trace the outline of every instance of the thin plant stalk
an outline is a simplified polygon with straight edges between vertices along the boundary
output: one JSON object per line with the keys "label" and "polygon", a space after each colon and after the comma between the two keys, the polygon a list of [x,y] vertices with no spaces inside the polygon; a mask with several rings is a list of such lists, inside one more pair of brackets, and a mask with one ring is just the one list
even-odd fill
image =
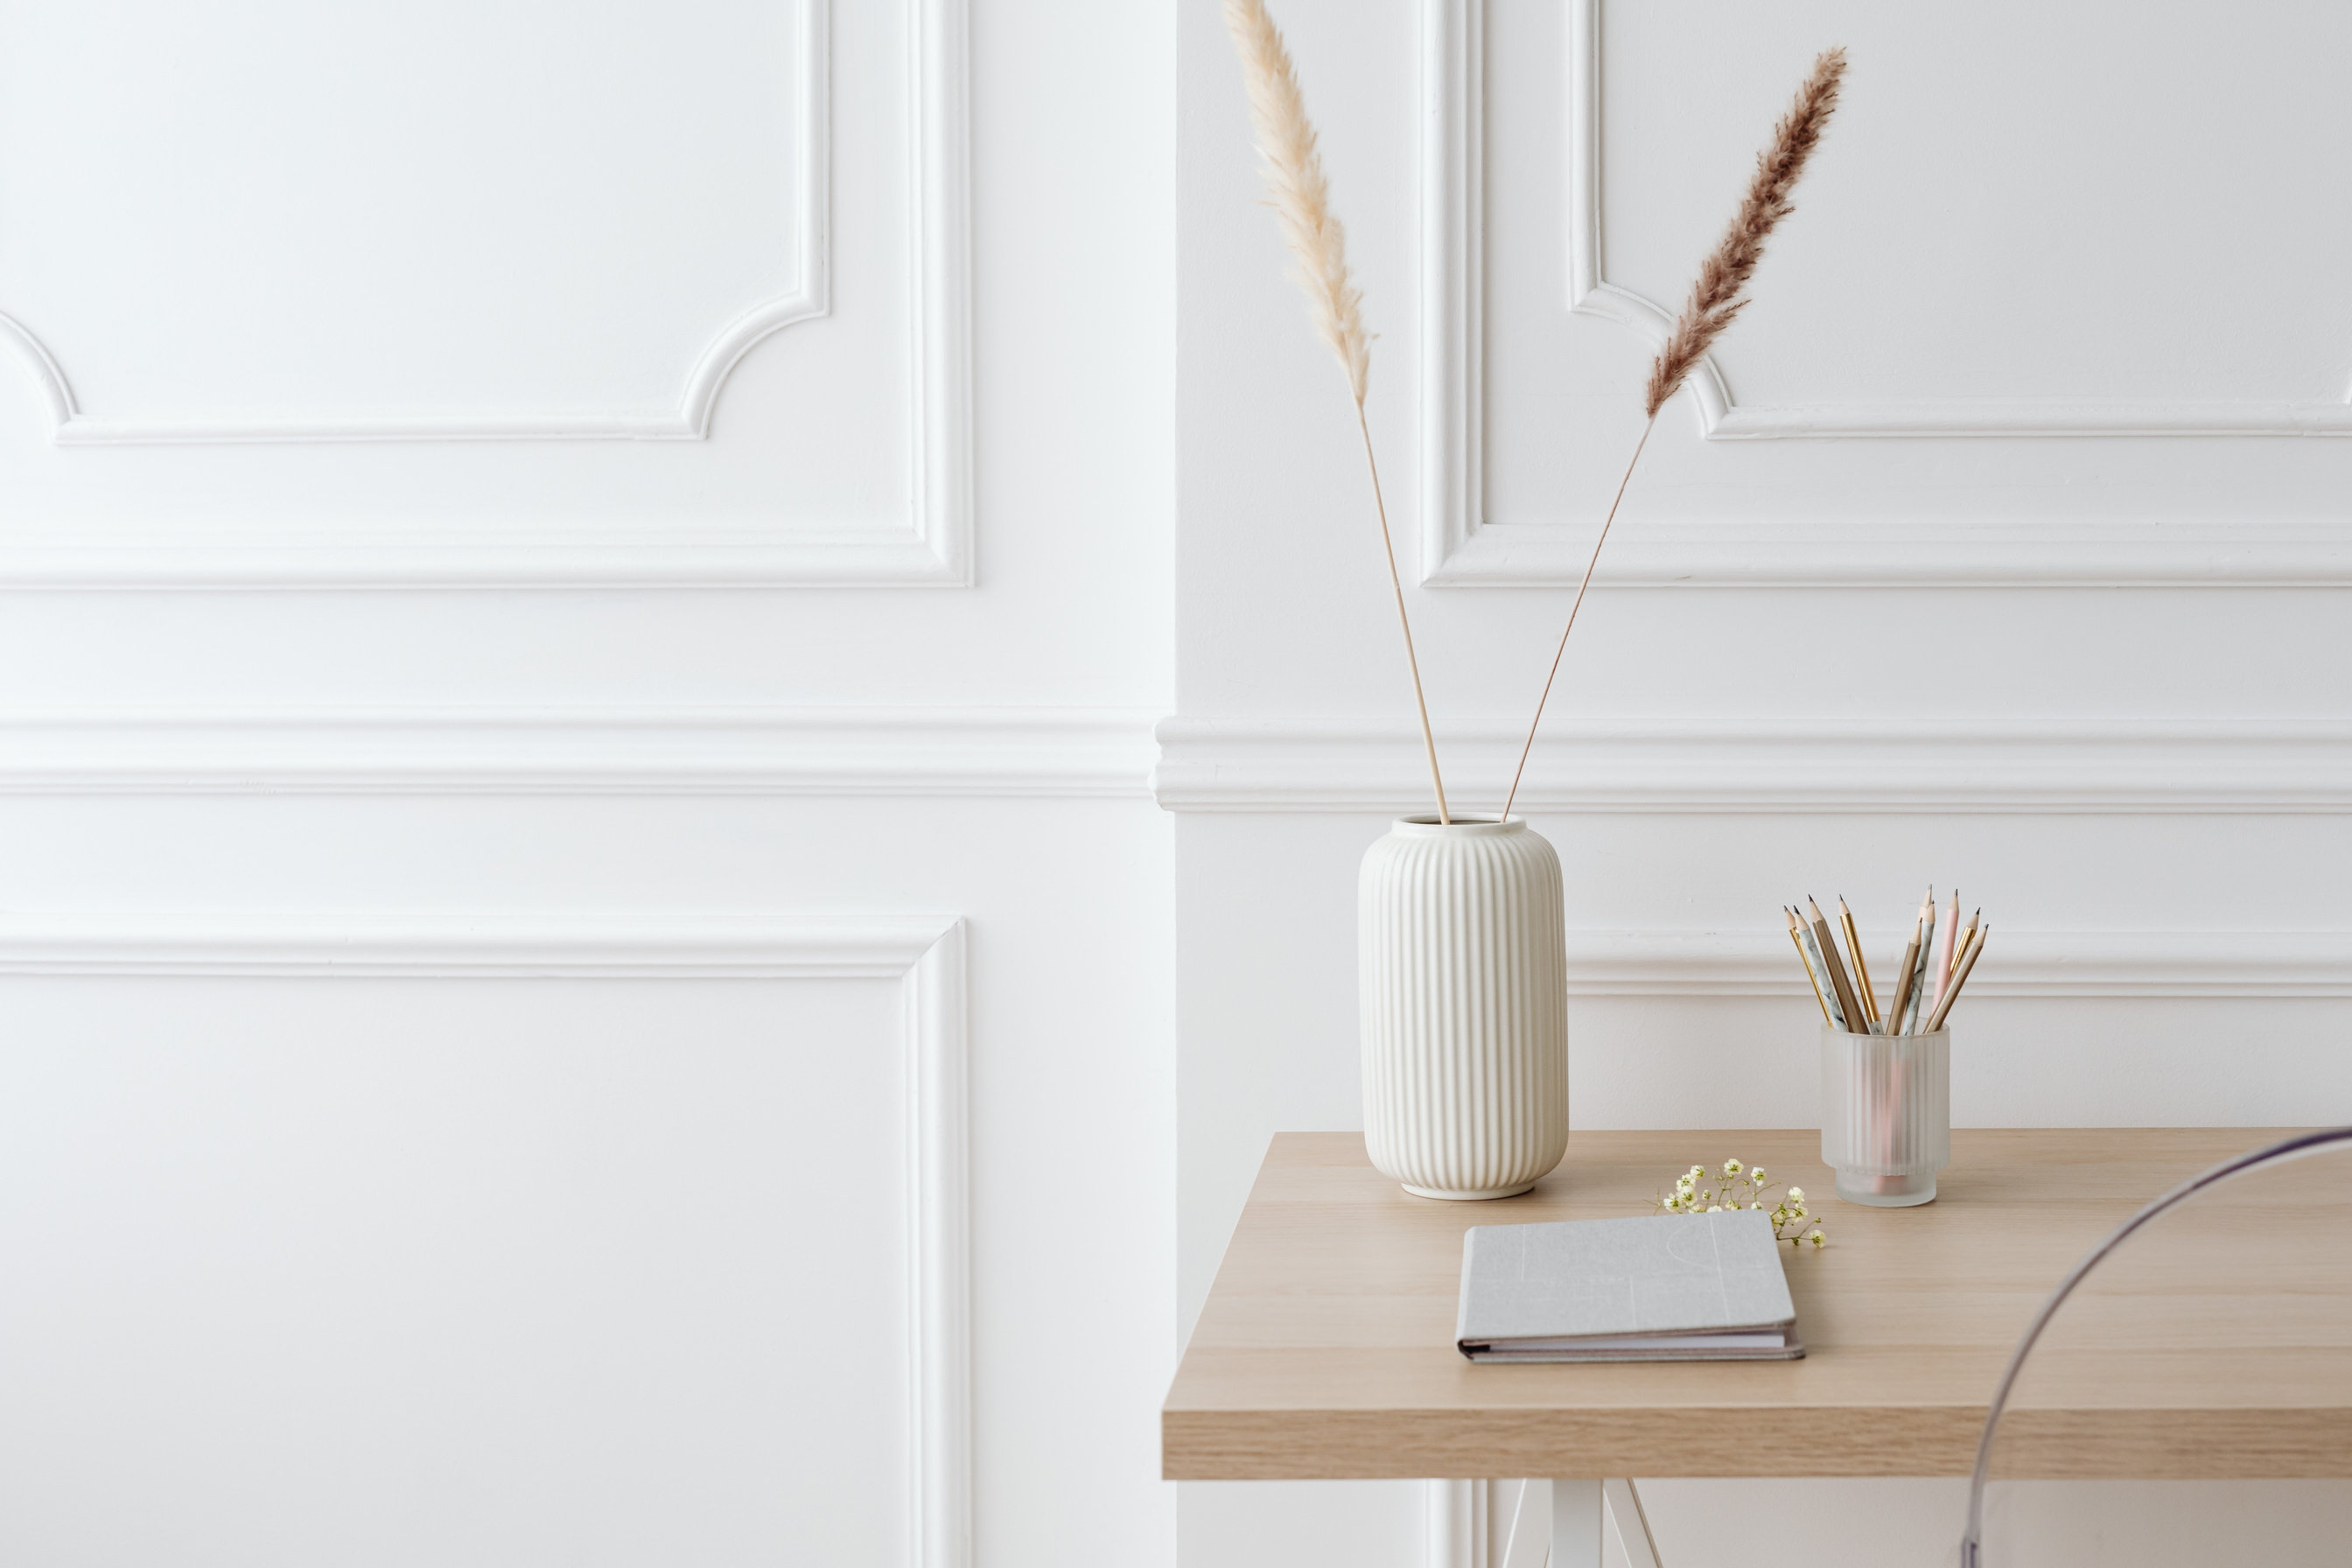
{"label": "thin plant stalk", "polygon": [[1360,400],[1357,405],[1360,429],[1373,490],[1389,573],[1399,616],[1433,787],[1436,795],[1441,824],[1450,826],[1451,821],[1418,666],[1397,563],[1363,405]]}
{"label": "thin plant stalk", "polygon": [[1628,484],[1661,411],[1747,304],[1746,288],[1777,225],[1795,209],[1790,195],[1836,107],[1846,64],[1843,49],[1833,47],[1819,55],[1788,113],[1776,123],[1771,141],[1759,155],[1743,198],[1722,238],[1704,260],[1693,289],[1653,364],[1644,395],[1647,423],[1615,494],[1574,600],[1507,793],[1503,816],[1507,817],[1577,616]]}
{"label": "thin plant stalk", "polygon": [[1273,207],[1295,263],[1290,275],[1307,296],[1311,325],[1341,364],[1355,405],[1441,824],[1452,825],[1365,411],[1370,338],[1361,324],[1360,298],[1345,259],[1343,226],[1331,211],[1315,131],[1307,116],[1293,62],[1262,0],[1224,0],[1224,18],[1242,62],[1257,150]]}
{"label": "thin plant stalk", "polygon": [[1563,658],[1567,644],[1614,518],[1645,444],[1655,426],[1654,411],[1648,420],[1620,483],[1582,577],[1557,648],[1507,795],[1502,815],[1507,820],[1550,691]]}

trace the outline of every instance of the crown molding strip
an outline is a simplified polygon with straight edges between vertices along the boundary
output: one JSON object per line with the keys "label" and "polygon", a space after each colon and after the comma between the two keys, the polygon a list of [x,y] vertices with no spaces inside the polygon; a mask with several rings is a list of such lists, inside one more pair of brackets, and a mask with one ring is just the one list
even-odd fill
{"label": "crown molding strip", "polygon": [[[2137,726],[2054,721],[1993,726],[1613,725],[1563,720],[1545,730],[1518,799],[1528,812],[1779,815],[2339,815],[2352,812],[2352,725],[2195,722]],[[1162,808],[1178,812],[1391,814],[1426,808],[1426,775],[1417,732],[1409,724],[1297,720],[1216,720],[1175,716],[1160,722],[1153,792]],[[1470,781],[1489,780],[1498,799],[1522,736],[1500,729],[1441,732],[1438,745],[1465,810],[1485,805]]]}
{"label": "crown molding strip", "polygon": [[[2352,931],[2153,931],[2023,930],[2002,927],[1996,964],[1988,963],[1970,979],[1969,996],[2292,998],[2352,996]],[[1774,996],[1811,994],[1780,930],[1764,927],[1750,931],[1574,930],[1567,932],[1569,993],[1585,996]],[[1887,931],[1879,945],[1899,952],[1897,936]]]}
{"label": "crown molding strip", "polygon": [[101,716],[0,714],[0,795],[485,795],[1144,798],[1154,757],[1152,710],[1066,709],[826,709],[635,710],[292,710]]}
{"label": "crown molding strip", "polygon": [[264,924],[214,916],[15,915],[0,921],[0,976],[54,976],[541,979],[879,979],[898,982],[899,1046],[909,1091],[905,1109],[908,1423],[907,1532],[918,1568],[971,1568],[971,1495],[968,1041],[965,925],[952,914],[905,913],[847,916],[635,917],[608,921],[436,915],[401,922],[355,922],[327,914]]}

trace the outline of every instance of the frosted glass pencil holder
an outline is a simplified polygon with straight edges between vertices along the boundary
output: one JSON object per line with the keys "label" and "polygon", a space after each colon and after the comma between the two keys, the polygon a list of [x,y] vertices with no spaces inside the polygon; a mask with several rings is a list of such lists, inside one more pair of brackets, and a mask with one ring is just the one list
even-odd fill
{"label": "frosted glass pencil holder", "polygon": [[1937,1174],[1950,1160],[1949,1030],[1913,1037],[1859,1036],[1824,1026],[1822,1032],[1822,1149],[1823,1161],[1834,1170],[1836,1194],[1844,1201],[1872,1206],[1909,1206],[1929,1203],[1937,1194]]}

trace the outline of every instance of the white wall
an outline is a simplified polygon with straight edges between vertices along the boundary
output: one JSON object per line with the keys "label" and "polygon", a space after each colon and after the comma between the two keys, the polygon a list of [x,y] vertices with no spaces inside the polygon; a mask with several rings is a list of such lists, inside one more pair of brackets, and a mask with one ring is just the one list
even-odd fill
{"label": "white wall", "polygon": [[[2352,331],[2329,274],[2352,214],[2309,194],[2340,184],[2341,142],[2325,121],[2343,18],[2155,7],[2118,38],[2092,7],[1979,6],[1962,26],[1937,13],[1853,5],[1631,6],[1593,0],[1293,0],[1274,7],[1297,56],[1375,332],[1370,416],[1407,558],[1408,596],[1456,808],[1494,810],[1598,520],[1638,434],[1650,329],[1679,302],[1769,127],[1821,47],[1850,47],[1848,98],[1704,390],[1682,395],[1657,426],[1570,650],[1521,800],[1568,868],[1574,1125],[1812,1126],[1810,1006],[1776,927],[1782,901],[1844,894],[1885,948],[1930,879],[2000,928],[1960,1019],[1955,1115],[1973,1124],[2276,1124],[2352,1119],[2352,936],[2332,887],[2352,841],[2344,599],[2352,552],[2339,502],[2352,480]],[[1176,813],[1181,1296],[1191,1321],[1271,1131],[1360,1126],[1353,1015],[1353,866],[1391,814],[1425,807],[1425,779],[1349,410],[1330,359],[1307,333],[1252,169],[1239,78],[1214,5],[1183,6],[1180,47],[1179,715],[1164,727],[1160,798]],[[1664,1542],[1704,1552],[1725,1510],[1755,1512],[1745,1562],[1871,1562],[1872,1541],[1940,1539],[1948,1488],[1824,1483],[1819,1490],[1662,1487],[1653,1510]],[[1289,1562],[1288,1541],[1349,1542],[1349,1562],[1422,1563],[1414,1516],[1413,1485],[1360,1489],[1187,1487],[1180,1528],[1189,1564]],[[1811,1509],[1845,1521],[1842,1547],[1801,1529]]]}
{"label": "white wall", "polygon": [[925,1],[182,8],[133,2],[64,12],[10,6],[0,90],[0,300],[17,371],[0,373],[0,1555],[12,1563],[447,1563],[974,1564],[1169,1561],[1174,1504],[1157,1477],[1156,1410],[1173,1357],[1171,823],[1148,795],[1151,721],[1171,704],[1171,17],[1163,6]]}

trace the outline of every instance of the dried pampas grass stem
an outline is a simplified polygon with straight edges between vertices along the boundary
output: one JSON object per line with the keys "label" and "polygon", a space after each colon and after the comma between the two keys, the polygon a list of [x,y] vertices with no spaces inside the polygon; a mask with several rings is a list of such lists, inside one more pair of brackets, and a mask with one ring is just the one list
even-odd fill
{"label": "dried pampas grass stem", "polygon": [[1645,414],[1654,418],[1747,303],[1743,291],[1762,256],[1764,244],[1777,225],[1795,209],[1790,197],[1836,107],[1846,63],[1843,48],[1832,48],[1820,55],[1788,114],[1776,124],[1771,143],[1760,153],[1748,189],[1718,247],[1705,259],[1689,298],[1654,364],[1646,392]]}
{"label": "dried pampas grass stem", "polygon": [[1748,302],[1743,292],[1763,254],[1764,243],[1779,223],[1795,210],[1790,195],[1836,107],[1847,60],[1843,47],[1821,53],[1789,112],[1778,122],[1732,221],[1715,250],[1706,257],[1689,297],[1652,367],[1645,391],[1645,426],[1611,505],[1575,597],[1507,795],[1503,814],[1507,818],[1575,621],[1628,483],[1661,411]]}
{"label": "dried pampas grass stem", "polygon": [[1307,296],[1312,326],[1342,366],[1355,406],[1441,822],[1451,823],[1366,416],[1370,339],[1361,323],[1360,299],[1346,262],[1343,227],[1332,213],[1315,130],[1307,118],[1292,61],[1262,0],[1224,0],[1223,15],[1243,65],[1255,136],[1273,207],[1294,261],[1290,275]]}

